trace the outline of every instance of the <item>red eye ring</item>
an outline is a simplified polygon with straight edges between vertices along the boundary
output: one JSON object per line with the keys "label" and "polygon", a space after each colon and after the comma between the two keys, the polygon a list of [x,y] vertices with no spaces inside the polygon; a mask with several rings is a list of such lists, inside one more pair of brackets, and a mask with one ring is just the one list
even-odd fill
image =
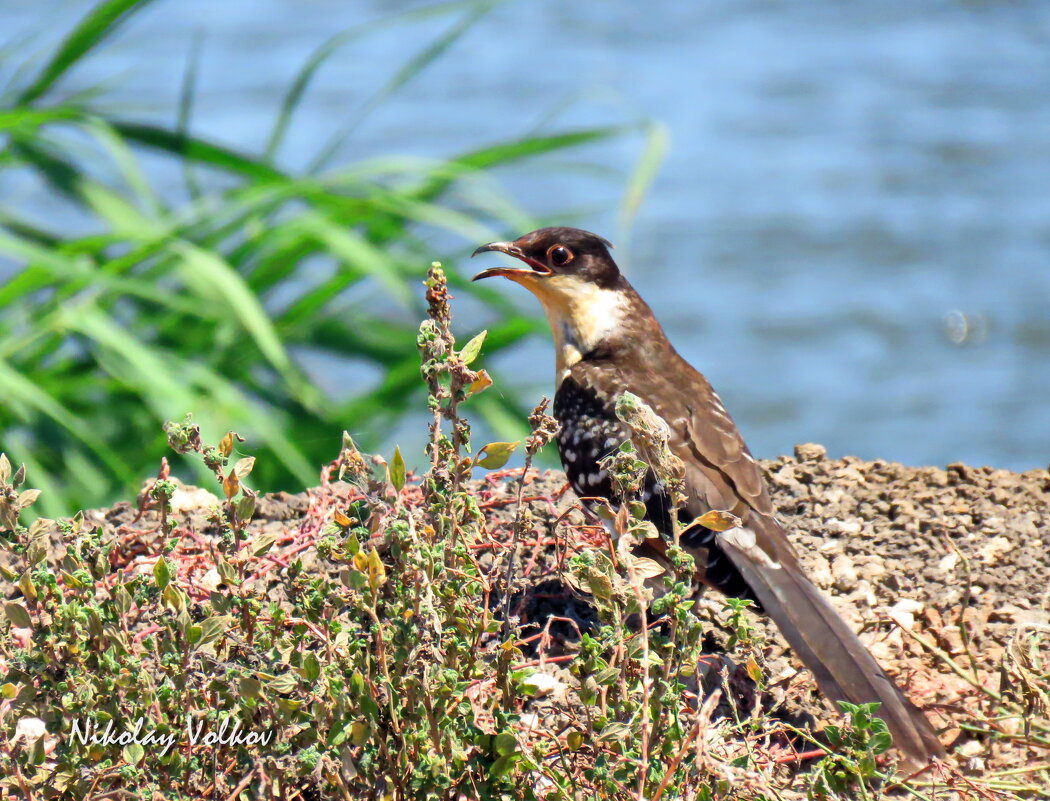
{"label": "red eye ring", "polygon": [[569,263],[573,260],[574,256],[573,252],[568,248],[563,245],[555,245],[548,249],[547,255],[549,262],[556,266],[563,266]]}

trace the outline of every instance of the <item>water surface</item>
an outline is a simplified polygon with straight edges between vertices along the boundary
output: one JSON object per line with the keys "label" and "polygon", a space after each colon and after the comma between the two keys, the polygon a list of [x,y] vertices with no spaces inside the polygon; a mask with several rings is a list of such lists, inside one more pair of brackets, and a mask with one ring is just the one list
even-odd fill
{"label": "water surface", "polygon": [[[368,117],[335,162],[400,152],[438,157],[531,131],[651,118],[667,125],[671,148],[627,240],[615,214],[623,179],[640,153],[636,137],[500,175],[518,202],[538,217],[566,208],[579,211],[571,220],[621,242],[615,254],[681,349],[717,386],[757,455],[772,456],[801,441],[822,441],[831,451],[919,464],[965,461],[1021,469],[1050,463],[1050,9],[1042,2],[879,3],[638,0],[521,0],[496,7],[437,64]],[[70,80],[71,87],[114,77],[106,102],[137,118],[170,120],[194,35],[202,36],[195,132],[247,150],[263,145],[283,89],[314,48],[340,29],[421,3],[331,0],[182,1],[161,3],[137,17]],[[454,21],[448,17],[369,35],[341,53],[319,74],[280,157],[285,166],[300,167],[402,61]],[[88,5],[83,0],[0,1],[0,27],[7,33],[65,30]],[[498,361],[518,378],[528,401],[549,390],[554,362],[548,341],[537,340]],[[354,379],[350,371],[331,378],[332,391],[345,392]]]}

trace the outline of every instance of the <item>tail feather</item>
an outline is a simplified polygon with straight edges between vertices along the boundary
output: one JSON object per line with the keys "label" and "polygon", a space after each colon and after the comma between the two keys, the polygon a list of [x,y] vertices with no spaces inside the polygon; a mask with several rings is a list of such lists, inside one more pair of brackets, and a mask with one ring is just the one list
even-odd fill
{"label": "tail feather", "polygon": [[718,544],[740,572],[768,615],[772,618],[802,663],[813,673],[822,692],[833,701],[846,701],[856,704],[879,702],[880,706],[876,714],[885,721],[895,745],[901,752],[908,766],[917,769],[926,766],[932,758],[944,757],[944,750],[923,712],[905,697],[821,591],[809,580],[794,562],[782,564],[768,560],[757,560],[728,538],[720,537]]}

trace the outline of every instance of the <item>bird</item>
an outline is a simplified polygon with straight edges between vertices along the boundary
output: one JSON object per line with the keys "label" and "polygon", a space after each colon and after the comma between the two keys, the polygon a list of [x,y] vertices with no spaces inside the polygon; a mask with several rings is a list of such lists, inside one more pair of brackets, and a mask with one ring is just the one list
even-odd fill
{"label": "bird", "polygon": [[[679,544],[694,556],[698,582],[731,597],[746,598],[772,619],[827,698],[859,704],[875,702],[906,768],[918,771],[946,754],[925,714],[908,700],[821,591],[808,579],[785,529],[778,519],[763,475],[721,399],[706,378],[676,351],[649,306],[631,285],[610,255],[611,243],[594,233],[570,227],[545,227],[511,240],[480,245],[472,255],[498,251],[519,263],[482,269],[472,280],[503,277],[529,290],[539,301],[549,321],[555,345],[556,388],[552,413],[561,425],[556,444],[568,479],[577,496],[616,503],[611,478],[599,462],[630,439],[630,431],[615,413],[616,400],[626,391],[635,394],[670,426],[669,450],[684,462],[684,503],[678,519],[685,524],[711,511],[730,511],[740,523],[720,533],[700,525],[687,526]],[[650,470],[641,491],[647,517],[665,538],[672,537],[669,492]]]}

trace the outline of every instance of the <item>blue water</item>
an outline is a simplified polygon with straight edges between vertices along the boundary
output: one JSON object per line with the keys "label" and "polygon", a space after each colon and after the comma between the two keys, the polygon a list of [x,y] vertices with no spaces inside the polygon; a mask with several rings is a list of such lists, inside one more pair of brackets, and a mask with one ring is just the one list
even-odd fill
{"label": "blue water", "polygon": [[[398,152],[440,157],[531,131],[649,119],[666,125],[671,146],[629,234],[620,228],[617,211],[625,179],[642,153],[636,136],[498,175],[514,199],[537,217],[573,209],[572,221],[621,243],[615,254],[684,354],[713,380],[758,456],[788,452],[796,441],[821,441],[831,452],[930,465],[958,460],[1019,469],[1050,463],[1050,8],[1043,2],[801,2],[638,0],[522,0],[498,6],[465,35],[440,61],[366,118],[340,157],[353,160]],[[278,100],[301,63],[331,33],[420,3],[334,0],[167,0],[141,14],[67,82],[70,88],[112,78],[104,103],[133,117],[169,121],[195,34],[202,37],[194,131],[243,149],[256,150],[266,139]],[[299,168],[402,62],[457,20],[455,14],[371,34],[342,50],[319,74],[279,158]],[[81,0],[0,1],[0,38],[68,27],[88,5]],[[547,340],[537,340],[497,361],[531,401],[550,389],[554,361]],[[506,287],[531,308],[522,290]]]}

